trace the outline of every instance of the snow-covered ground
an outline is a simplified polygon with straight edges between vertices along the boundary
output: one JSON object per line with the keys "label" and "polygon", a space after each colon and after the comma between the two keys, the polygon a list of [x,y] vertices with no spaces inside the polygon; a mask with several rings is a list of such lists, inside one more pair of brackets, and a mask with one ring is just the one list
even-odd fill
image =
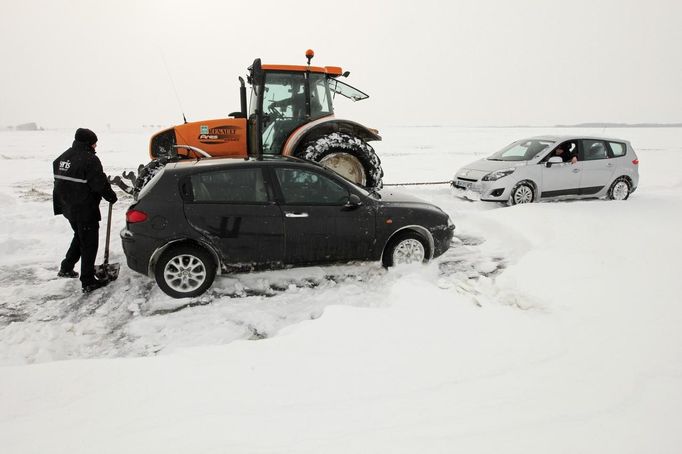
{"label": "snow-covered ground", "polygon": [[[71,143],[72,131],[0,132],[0,452],[146,452],[264,452],[679,453],[682,447],[679,419],[682,408],[682,281],[677,274],[682,247],[682,133],[681,129],[559,130],[520,128],[393,128],[381,130],[385,141],[377,144],[388,183],[450,180],[458,167],[495,151],[515,139],[550,132],[600,134],[630,139],[640,158],[640,186],[627,202],[583,201],[504,207],[455,199],[446,186],[410,186],[403,189],[442,206],[456,222],[456,246],[427,266],[409,266],[387,271],[372,262],[220,277],[204,297],[190,301],[168,299],[151,280],[123,267],[118,281],[101,291],[82,297],[77,282],[55,278],[56,270],[71,236],[66,220],[51,215],[51,161]],[[144,160],[149,132],[100,133],[99,155],[108,173],[116,174]],[[122,198],[115,208],[114,233],[120,230],[129,200]],[[114,235],[111,261],[125,263],[119,241]]]}

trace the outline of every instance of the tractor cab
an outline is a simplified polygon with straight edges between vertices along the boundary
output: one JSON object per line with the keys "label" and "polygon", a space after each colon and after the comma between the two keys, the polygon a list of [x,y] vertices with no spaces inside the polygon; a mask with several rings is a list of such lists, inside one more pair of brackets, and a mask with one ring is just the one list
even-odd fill
{"label": "tractor cab", "polygon": [[285,143],[292,133],[305,124],[324,117],[334,116],[333,103],[335,95],[339,94],[354,101],[366,99],[368,95],[338,80],[338,76],[347,76],[340,67],[319,67],[309,66],[313,51],[308,51],[308,66],[284,65],[261,65],[260,59],[256,59],[250,69],[249,81],[251,89],[248,117],[249,131],[249,155],[275,155],[280,154]]}

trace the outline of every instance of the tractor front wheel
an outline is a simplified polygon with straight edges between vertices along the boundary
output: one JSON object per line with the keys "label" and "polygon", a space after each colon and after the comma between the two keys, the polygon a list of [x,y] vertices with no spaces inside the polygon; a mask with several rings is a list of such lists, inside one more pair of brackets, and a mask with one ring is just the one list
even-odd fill
{"label": "tractor front wheel", "polygon": [[332,133],[308,142],[296,152],[293,156],[319,163],[336,172],[345,178],[368,189],[381,189],[383,185],[383,173],[380,160],[373,148],[366,142],[357,137],[342,133]]}

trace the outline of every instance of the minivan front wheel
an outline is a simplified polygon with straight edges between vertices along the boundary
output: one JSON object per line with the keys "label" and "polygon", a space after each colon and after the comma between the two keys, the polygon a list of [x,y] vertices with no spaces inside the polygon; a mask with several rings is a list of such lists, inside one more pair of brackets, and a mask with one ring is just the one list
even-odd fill
{"label": "minivan front wheel", "polygon": [[619,178],[612,184],[608,192],[609,199],[614,200],[625,200],[629,197],[630,191],[630,184],[626,178]]}
{"label": "minivan front wheel", "polygon": [[429,253],[429,247],[423,237],[415,232],[405,232],[396,235],[387,245],[382,258],[383,266],[388,267],[403,264],[416,263],[420,263],[428,261]]}
{"label": "minivan front wheel", "polygon": [[509,201],[509,205],[515,205],[519,204],[532,203],[535,199],[535,193],[533,187],[529,183],[525,182],[521,182],[512,189]]}
{"label": "minivan front wheel", "polygon": [[196,297],[202,294],[212,285],[216,272],[216,266],[210,254],[204,249],[190,245],[182,245],[169,248],[162,253],[155,267],[155,280],[163,292],[174,298]]}

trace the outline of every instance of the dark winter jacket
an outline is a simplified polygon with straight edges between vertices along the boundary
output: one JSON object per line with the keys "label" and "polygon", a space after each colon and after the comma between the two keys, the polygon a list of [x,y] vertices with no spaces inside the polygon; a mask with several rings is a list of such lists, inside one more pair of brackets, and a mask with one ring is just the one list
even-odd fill
{"label": "dark winter jacket", "polygon": [[87,223],[101,220],[99,205],[102,197],[111,203],[116,202],[117,198],[104,172],[100,161],[92,147],[83,142],[74,141],[72,146],[53,162],[54,183],[53,202],[55,215],[63,214],[70,221],[78,223]]}

